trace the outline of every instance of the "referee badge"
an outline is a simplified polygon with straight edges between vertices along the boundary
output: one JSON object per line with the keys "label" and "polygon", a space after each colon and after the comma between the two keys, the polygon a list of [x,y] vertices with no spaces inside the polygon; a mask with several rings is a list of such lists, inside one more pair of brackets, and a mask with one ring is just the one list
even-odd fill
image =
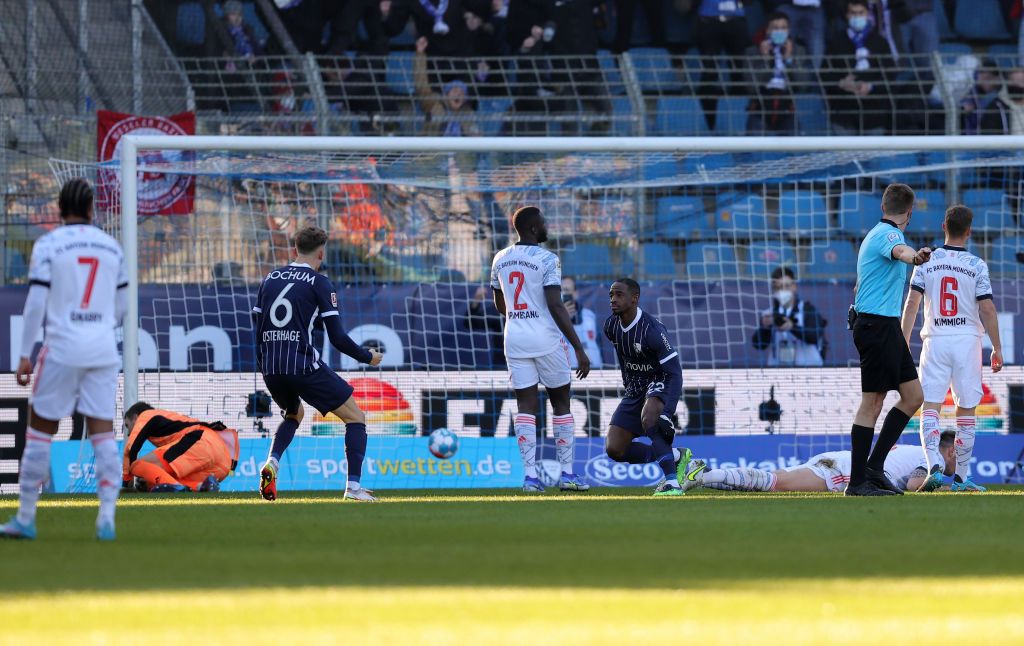
{"label": "referee badge", "polygon": [[899,234],[895,232],[893,232],[888,234],[887,238],[889,242],[893,242],[899,239]]}

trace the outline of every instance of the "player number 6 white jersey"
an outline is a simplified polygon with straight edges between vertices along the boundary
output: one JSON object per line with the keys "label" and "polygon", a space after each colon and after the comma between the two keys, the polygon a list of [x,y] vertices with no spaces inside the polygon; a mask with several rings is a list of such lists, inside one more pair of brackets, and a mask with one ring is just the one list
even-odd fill
{"label": "player number 6 white jersey", "polygon": [[993,297],[987,264],[976,256],[961,248],[944,246],[934,251],[929,262],[914,269],[910,287],[924,295],[924,321],[921,333],[922,338],[959,335],[983,336],[984,329],[979,312],[978,301]]}
{"label": "player number 6 white jersey", "polygon": [[544,292],[546,286],[561,287],[561,265],[556,255],[536,245],[515,244],[498,252],[492,262],[491,275],[491,287],[502,291],[506,307],[506,322],[504,332],[506,358],[533,358],[548,355],[560,348],[562,336],[555,323],[549,310]]}

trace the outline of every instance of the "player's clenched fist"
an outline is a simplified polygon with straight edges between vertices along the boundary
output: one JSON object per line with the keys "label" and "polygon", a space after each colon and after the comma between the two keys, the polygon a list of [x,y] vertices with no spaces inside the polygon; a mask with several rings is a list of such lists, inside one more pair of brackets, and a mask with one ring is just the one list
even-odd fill
{"label": "player's clenched fist", "polygon": [[371,366],[378,366],[381,362],[383,357],[383,353],[379,351],[374,349],[369,349],[371,357],[369,364]]}
{"label": "player's clenched fist", "polygon": [[31,380],[32,366],[30,360],[26,357],[22,357],[17,368],[16,375],[17,383],[22,386],[28,386]]}
{"label": "player's clenched fist", "polygon": [[915,256],[914,261],[914,265],[921,265],[927,263],[930,259],[932,251],[930,247],[925,246],[918,250]]}

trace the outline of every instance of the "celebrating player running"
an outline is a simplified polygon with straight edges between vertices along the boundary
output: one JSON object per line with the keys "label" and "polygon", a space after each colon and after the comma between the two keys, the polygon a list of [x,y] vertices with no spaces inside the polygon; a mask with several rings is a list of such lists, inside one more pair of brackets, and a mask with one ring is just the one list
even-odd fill
{"label": "celebrating player running", "polygon": [[956,457],[957,462],[952,491],[985,491],[984,487],[973,482],[968,475],[975,438],[975,410],[982,397],[982,336],[986,330],[992,342],[991,368],[994,373],[1002,369],[1001,346],[997,316],[987,264],[965,248],[971,232],[973,213],[967,206],[955,205],[947,209],[943,225],[946,243],[932,254],[932,263],[915,267],[901,322],[902,330],[908,344],[922,299],[925,305],[921,336],[923,344],[920,360],[921,379],[924,396],[921,430],[922,443],[929,460],[931,473],[923,489],[930,491],[942,484],[942,461],[939,452],[939,413],[950,385],[957,408]]}
{"label": "celebrating player running", "polygon": [[505,318],[504,343],[507,362],[516,396],[518,409],[515,421],[515,429],[525,472],[523,491],[539,492],[544,490],[536,466],[536,419],[539,409],[538,384],[544,384],[552,404],[557,456],[561,466],[560,490],[586,491],[590,486],[572,471],[574,456],[574,422],[570,409],[571,369],[563,335],[573,347],[578,361],[577,377],[585,379],[590,369],[590,363],[561,299],[561,265],[556,255],[538,246],[549,238],[543,215],[537,207],[528,206],[518,209],[511,217],[520,241],[497,253],[492,263],[491,284],[495,306]]}
{"label": "celebrating player running", "polygon": [[[666,329],[660,321],[639,308],[640,286],[634,279],[622,278],[613,283],[609,292],[612,315],[605,321],[604,332],[615,348],[626,394],[612,416],[606,444],[607,455],[615,461],[643,464],[656,461],[665,473],[665,479],[654,492],[654,496],[678,496],[684,493],[676,476],[681,462],[685,471],[691,452],[687,449],[681,450],[671,447],[676,432],[672,420],[682,389],[682,375],[678,355],[669,341]],[[634,439],[647,437],[650,443]]]}
{"label": "celebrating player running", "polygon": [[382,359],[382,353],[360,347],[347,334],[340,322],[336,291],[328,278],[317,271],[324,259],[327,234],[320,228],[309,226],[299,231],[295,238],[295,261],[268,274],[260,286],[253,314],[256,324],[257,359],[267,387],[273,399],[282,408],[284,419],[276,431],[269,458],[261,471],[260,494],[269,501],[277,497],[276,478],[280,461],[305,414],[300,399],[310,404],[324,415],[332,412],[346,424],[345,443],[348,472],[345,500],[374,501],[370,492],[360,486],[361,470],[367,443],[365,416],[352,396],[354,389],[322,361],[313,341],[312,330],[325,328],[330,341],[339,351],[361,362],[376,366]]}

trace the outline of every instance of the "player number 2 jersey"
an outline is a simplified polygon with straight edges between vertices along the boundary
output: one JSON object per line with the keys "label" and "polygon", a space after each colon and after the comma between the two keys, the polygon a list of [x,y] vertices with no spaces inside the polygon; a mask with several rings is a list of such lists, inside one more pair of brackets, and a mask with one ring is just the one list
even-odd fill
{"label": "player number 2 jersey", "polygon": [[123,252],[117,240],[91,224],[63,225],[38,239],[33,249],[30,264],[30,283],[48,287],[44,343],[51,358],[66,366],[83,367],[101,367],[120,364],[115,329],[120,323],[116,317],[116,298],[118,289],[127,286]]}
{"label": "player number 2 jersey", "polygon": [[929,262],[915,268],[911,281],[911,288],[924,294],[924,322],[920,337],[925,338],[937,336],[969,335],[980,337],[985,333],[979,312],[978,302],[993,297],[987,264],[976,256],[959,247],[944,246],[934,251]]}
{"label": "player number 2 jersey", "polygon": [[556,255],[536,245],[515,244],[498,252],[493,260],[491,272],[491,287],[502,291],[506,307],[506,322],[504,332],[505,355],[509,358],[531,358],[544,356],[560,349],[562,336],[553,319],[547,304],[544,288],[548,286],[561,287],[561,265]]}

